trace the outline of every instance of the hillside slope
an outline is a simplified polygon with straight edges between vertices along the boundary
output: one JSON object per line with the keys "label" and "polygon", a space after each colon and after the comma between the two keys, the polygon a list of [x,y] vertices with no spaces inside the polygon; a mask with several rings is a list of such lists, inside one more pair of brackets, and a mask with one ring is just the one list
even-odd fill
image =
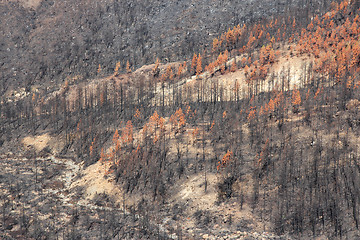
{"label": "hillside slope", "polygon": [[5,1],[0,2],[0,17],[2,37],[0,39],[0,49],[1,93],[11,87],[26,87],[27,92],[34,83],[45,85],[51,81],[62,82],[66,77],[79,75],[81,79],[86,79],[90,76],[95,76],[100,63],[104,73],[111,73],[115,67],[116,62],[120,61],[124,70],[126,61],[134,68],[155,62],[156,57],[171,61],[184,60],[191,57],[193,53],[205,49],[214,36],[231,26],[263,18],[273,14],[277,15],[285,12],[293,16],[308,13],[323,8],[327,1],[310,1],[314,4],[311,8],[300,1],[291,3],[285,0],[269,1],[164,1],[119,1],[115,0],[97,1],[92,0],[70,1],[43,1],[27,2]]}
{"label": "hillside slope", "polygon": [[1,219],[0,223],[2,238],[97,239],[289,239],[359,239],[360,184],[360,112],[360,9],[357,1],[344,1],[332,4],[326,12],[304,19],[283,15],[247,24],[237,25],[212,38],[205,50],[193,53],[189,61],[170,62],[164,59],[158,59],[137,69],[114,70],[107,74],[100,69],[96,77],[83,79],[79,76],[68,76],[62,85],[34,86],[29,91],[8,91],[0,100],[0,157]]}

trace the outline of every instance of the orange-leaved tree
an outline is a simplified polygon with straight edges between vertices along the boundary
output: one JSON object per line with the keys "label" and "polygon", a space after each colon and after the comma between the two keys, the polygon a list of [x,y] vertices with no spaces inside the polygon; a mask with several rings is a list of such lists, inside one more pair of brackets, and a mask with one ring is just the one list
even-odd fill
{"label": "orange-leaved tree", "polygon": [[128,144],[132,144],[133,140],[133,129],[132,122],[129,120],[126,125],[122,133],[122,134],[121,138],[123,143]]}
{"label": "orange-leaved tree", "polygon": [[191,135],[192,133],[192,137],[193,143],[195,143],[197,138],[199,134],[199,128],[196,127],[192,132]]}
{"label": "orange-leaved tree", "polygon": [[178,68],[177,74],[176,75],[178,79],[180,79],[184,69],[182,64],[180,64]]}
{"label": "orange-leaved tree", "polygon": [[171,66],[169,65],[166,70],[165,75],[165,79],[172,81],[174,76]]}
{"label": "orange-leaved tree", "polygon": [[257,158],[257,163],[255,163],[259,166],[264,162],[263,164],[266,164],[267,162],[268,155],[269,153],[268,154],[269,139],[267,139],[263,147],[261,153],[257,155],[256,160]]}
{"label": "orange-leaved tree", "polygon": [[117,128],[113,136],[113,143],[116,144],[119,139],[120,136],[119,136]]}
{"label": "orange-leaved tree", "polygon": [[229,150],[228,150],[226,154],[224,155],[220,161],[218,161],[217,169],[218,171],[226,166],[231,161],[233,154],[233,152]]}
{"label": "orange-leaved tree", "polygon": [[251,125],[253,125],[253,123],[256,119],[256,109],[253,107],[251,107],[249,113],[248,112],[248,117],[247,117],[250,124]]}
{"label": "orange-leaved tree", "polygon": [[131,73],[132,72],[129,61],[127,61],[126,64],[126,71],[127,73]]}
{"label": "orange-leaved tree", "polygon": [[[295,113],[299,112],[299,107],[301,103],[301,98],[300,91],[297,89],[294,89],[292,95],[292,100],[291,100],[293,107],[293,112]],[[296,88],[296,86],[294,87]]]}
{"label": "orange-leaved tree", "polygon": [[159,59],[157,58],[154,66],[152,70],[152,73],[154,77],[157,77],[159,75],[160,71],[159,67],[160,63]]}
{"label": "orange-leaved tree", "polygon": [[170,118],[170,123],[171,123],[174,130],[175,130],[175,134],[182,130],[183,128],[186,124],[186,120],[185,115],[180,107]]}
{"label": "orange-leaved tree", "polygon": [[196,71],[197,61],[197,55],[194,53],[191,64],[191,72],[195,72]]}
{"label": "orange-leaved tree", "polygon": [[114,76],[118,76],[119,72],[121,69],[121,63],[119,62],[117,62],[114,70]]}
{"label": "orange-leaved tree", "polygon": [[142,115],[138,108],[137,107],[134,115],[134,119],[135,117],[136,121],[139,121],[141,119]]}

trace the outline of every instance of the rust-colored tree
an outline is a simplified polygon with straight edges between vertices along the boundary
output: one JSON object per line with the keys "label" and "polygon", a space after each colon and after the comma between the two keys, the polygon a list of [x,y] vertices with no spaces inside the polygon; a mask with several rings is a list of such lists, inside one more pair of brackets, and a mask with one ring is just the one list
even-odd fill
{"label": "rust-colored tree", "polygon": [[195,72],[196,71],[197,61],[197,55],[194,53],[191,64],[191,72]]}
{"label": "rust-colored tree", "polygon": [[123,131],[122,130],[122,134],[121,139],[124,144],[132,144],[133,140],[133,126],[131,121],[129,120],[126,125]]}
{"label": "rust-colored tree", "polygon": [[160,60],[157,58],[154,66],[152,70],[152,73],[154,77],[157,77],[159,75],[160,71],[159,67],[160,63]]}
{"label": "rust-colored tree", "polygon": [[173,115],[172,114],[169,120],[172,125],[172,127],[175,131],[175,134],[180,133],[178,132],[182,131],[186,124],[186,119],[185,115],[182,110],[180,107]]}
{"label": "rust-colored tree", "polygon": [[126,64],[126,71],[127,73],[131,73],[132,72],[129,61],[127,61]]}
{"label": "rust-colored tree", "polygon": [[[299,108],[301,104],[301,98],[300,91],[297,89],[295,89],[292,94],[292,98],[291,103],[292,101],[293,111],[294,113],[298,113],[299,112]],[[296,86],[294,87],[296,88]]]}
{"label": "rust-colored tree", "polygon": [[219,171],[223,168],[227,166],[230,162],[233,156],[233,152],[229,150],[227,152],[218,163],[217,168],[218,172]]}
{"label": "rust-colored tree", "polygon": [[169,65],[166,70],[165,75],[165,79],[169,80],[171,82],[173,80],[174,76],[173,71],[171,66]]}
{"label": "rust-colored tree", "polygon": [[121,63],[119,62],[117,62],[114,70],[114,76],[118,76],[120,71],[121,71]]}

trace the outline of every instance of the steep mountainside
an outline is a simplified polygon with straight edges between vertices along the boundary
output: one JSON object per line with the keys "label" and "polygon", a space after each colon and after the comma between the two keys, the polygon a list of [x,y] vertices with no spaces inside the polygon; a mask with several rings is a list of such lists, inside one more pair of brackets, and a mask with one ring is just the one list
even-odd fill
{"label": "steep mountainside", "polygon": [[[316,8],[313,1],[286,2],[293,11],[300,3],[302,10],[290,15],[288,10],[281,14],[274,10],[276,15],[225,28],[226,23],[217,27],[226,29],[208,36],[209,29],[198,29],[205,14],[192,12],[196,9],[209,9],[225,22],[228,16],[218,12],[227,4],[213,1],[214,7],[191,5],[179,17],[167,18],[173,9],[162,8],[172,4],[182,6],[180,2],[155,3],[150,5],[130,2],[120,16],[110,10],[120,6],[117,2],[84,2],[75,3],[41,1],[35,11],[26,5],[38,3],[25,1],[26,8],[12,2],[1,5],[23,10],[1,15],[11,20],[4,28],[6,45],[21,43],[18,47],[30,47],[28,39],[34,44],[32,52],[7,47],[8,54],[1,53],[3,58],[27,56],[32,60],[21,69],[38,74],[39,86],[29,80],[28,89],[10,89],[22,81],[3,82],[8,91],[0,100],[0,239],[7,239],[248,239],[360,239],[360,113],[360,1],[345,1],[325,5],[323,0]],[[180,20],[197,35],[190,42],[164,33],[184,32],[186,28],[165,29],[167,25],[175,25]],[[133,69],[137,62],[147,62],[139,56],[153,53],[162,58],[148,59],[152,64]],[[129,22],[117,22],[124,28],[115,28],[111,21],[101,25],[98,19],[112,19],[117,16]],[[117,45],[112,31],[119,31],[124,48],[112,51]],[[53,70],[39,71],[39,61],[53,66]],[[111,58],[122,51],[131,54],[122,60]],[[158,39],[146,50],[146,39],[151,36],[151,40]],[[33,13],[17,25],[22,13]],[[10,31],[21,27],[27,36]],[[144,15],[135,14],[138,5],[144,9]],[[105,61],[117,63],[115,69],[106,66]],[[149,35],[132,31],[144,27]],[[211,40],[202,45],[201,33]],[[196,51],[184,50],[191,43]],[[64,65],[73,73],[64,74]],[[147,22],[139,26],[134,23],[141,20]],[[64,7],[59,15],[54,9]]]}

